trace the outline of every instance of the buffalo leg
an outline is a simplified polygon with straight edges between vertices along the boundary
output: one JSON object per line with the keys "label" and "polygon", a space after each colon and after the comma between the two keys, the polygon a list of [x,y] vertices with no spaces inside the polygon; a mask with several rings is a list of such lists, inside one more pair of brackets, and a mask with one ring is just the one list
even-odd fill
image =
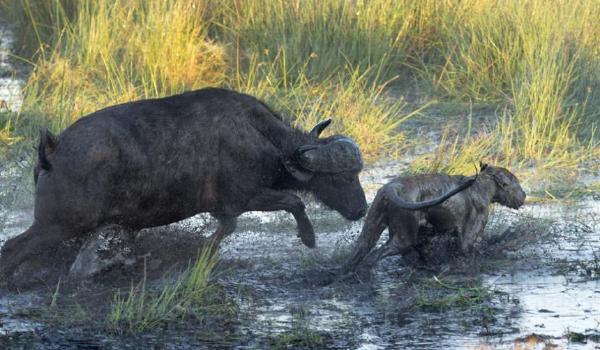
{"label": "buffalo leg", "polygon": [[229,235],[234,232],[237,224],[237,216],[213,215],[218,219],[219,225],[216,231],[211,235],[209,239],[211,244],[214,248],[218,247],[223,239]]}
{"label": "buffalo leg", "polygon": [[8,240],[2,248],[2,253],[0,259],[0,276],[11,284],[24,286],[38,282],[51,283],[64,273],[76,255],[77,249],[70,248],[62,245],[64,241],[69,239],[81,231],[54,225],[42,225],[35,222],[29,229],[20,235]]}
{"label": "buffalo leg", "polygon": [[259,195],[251,199],[248,205],[248,211],[272,211],[285,210],[293,215],[297,223],[298,231],[298,235],[303,243],[309,248],[313,248],[316,246],[314,230],[312,225],[305,211],[305,206],[301,199],[295,195],[287,192],[266,189]]}

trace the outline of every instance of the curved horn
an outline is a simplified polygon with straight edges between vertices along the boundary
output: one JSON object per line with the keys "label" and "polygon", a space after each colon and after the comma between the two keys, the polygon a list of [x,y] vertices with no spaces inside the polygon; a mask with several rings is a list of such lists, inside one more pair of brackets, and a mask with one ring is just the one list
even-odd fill
{"label": "curved horn", "polygon": [[301,146],[297,151],[297,158],[300,165],[308,170],[329,173],[335,173],[349,171],[360,171],[363,166],[362,158],[358,147],[354,141],[346,137],[340,136],[333,136],[329,142],[323,145],[313,146]]}
{"label": "curved horn", "polygon": [[409,202],[405,201],[399,197],[392,187],[388,187],[385,193],[386,198],[399,207],[403,209],[410,210],[418,210],[423,209],[440,204],[449,198],[471,186],[476,180],[477,176],[469,179],[461,184],[457,187],[441,196],[430,200],[419,202]]}
{"label": "curved horn", "polygon": [[326,127],[329,126],[332,121],[331,119],[327,119],[327,120],[322,121],[313,127],[309,134],[311,137],[318,138],[319,136]]}

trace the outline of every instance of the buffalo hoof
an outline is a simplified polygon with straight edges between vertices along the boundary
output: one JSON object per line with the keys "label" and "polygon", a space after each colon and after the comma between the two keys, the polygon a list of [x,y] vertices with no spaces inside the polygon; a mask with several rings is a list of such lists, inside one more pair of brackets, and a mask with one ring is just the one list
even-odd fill
{"label": "buffalo hoof", "polygon": [[27,241],[13,240],[8,241],[2,249],[0,255],[0,286],[12,289],[30,289],[42,286],[51,288],[56,285],[60,279],[66,275],[67,270],[75,256],[77,250],[68,244],[62,243],[56,245],[44,247],[41,253],[38,246],[30,247]]}
{"label": "buffalo hoof", "polygon": [[298,236],[299,236],[303,244],[309,248],[315,248],[316,246],[316,240],[314,232],[311,227],[311,229],[309,230],[304,230],[300,232],[299,232]]}

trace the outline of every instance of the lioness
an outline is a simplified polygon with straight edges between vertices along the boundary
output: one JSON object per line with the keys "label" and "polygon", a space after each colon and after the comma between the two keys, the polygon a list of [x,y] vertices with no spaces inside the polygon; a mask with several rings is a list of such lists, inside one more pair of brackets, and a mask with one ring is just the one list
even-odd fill
{"label": "lioness", "polygon": [[[398,177],[382,187],[378,192],[371,206],[360,236],[355,244],[353,254],[343,269],[347,272],[355,269],[366,258],[367,265],[372,265],[384,257],[406,253],[415,248],[419,231],[431,226],[435,232],[454,233],[459,237],[461,251],[465,253],[471,250],[476,239],[481,236],[488,219],[490,203],[498,203],[516,210],[523,205],[526,195],[515,175],[505,168],[481,164],[480,171],[472,186],[448,199],[443,203],[421,210],[409,210],[401,208],[398,203],[423,201],[448,191],[465,181],[465,176],[451,176],[443,174],[432,174]],[[372,251],[386,227],[389,227],[389,237],[386,244]]]}

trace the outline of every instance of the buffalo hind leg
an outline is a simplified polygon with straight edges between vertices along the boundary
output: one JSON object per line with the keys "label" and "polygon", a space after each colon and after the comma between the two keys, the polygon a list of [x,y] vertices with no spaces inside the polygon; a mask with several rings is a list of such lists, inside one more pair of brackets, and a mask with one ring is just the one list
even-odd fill
{"label": "buffalo hind leg", "polygon": [[51,285],[64,274],[77,254],[78,248],[66,246],[64,243],[81,231],[54,225],[42,225],[35,222],[30,228],[20,235],[8,240],[2,248],[0,259],[0,276],[12,285],[17,286],[27,286],[41,282]]}
{"label": "buffalo hind leg", "polygon": [[248,205],[248,211],[273,211],[284,210],[292,214],[297,222],[298,234],[303,244],[310,248],[314,248],[316,244],[315,236],[313,227],[305,211],[305,206],[301,199],[295,195],[287,192],[265,189],[257,196],[251,199]]}
{"label": "buffalo hind leg", "polygon": [[216,249],[220,244],[223,239],[232,233],[233,233],[237,225],[237,217],[235,216],[222,215],[212,214],[218,221],[219,225],[216,231],[210,236],[209,241],[212,247]]}

